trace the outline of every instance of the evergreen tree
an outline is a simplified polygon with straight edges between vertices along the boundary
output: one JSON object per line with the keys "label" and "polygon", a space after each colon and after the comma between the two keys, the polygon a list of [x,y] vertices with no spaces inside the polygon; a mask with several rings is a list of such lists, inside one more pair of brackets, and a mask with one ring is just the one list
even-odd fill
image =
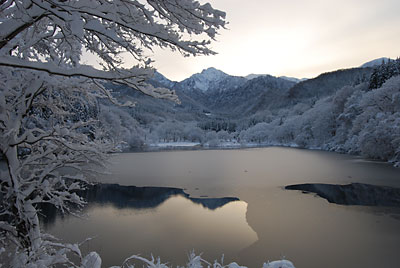
{"label": "evergreen tree", "polygon": [[382,64],[376,67],[373,72],[370,79],[369,85],[369,89],[374,89],[379,88],[389,79],[394,76],[399,75],[400,75],[400,58],[395,59],[397,60],[390,60],[386,62],[382,62]]}

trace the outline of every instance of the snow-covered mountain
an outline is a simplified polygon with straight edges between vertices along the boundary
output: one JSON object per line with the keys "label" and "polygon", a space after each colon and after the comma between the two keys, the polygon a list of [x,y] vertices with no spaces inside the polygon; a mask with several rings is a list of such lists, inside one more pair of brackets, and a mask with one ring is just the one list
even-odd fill
{"label": "snow-covered mountain", "polygon": [[[122,89],[118,89],[120,95],[131,96],[138,105],[138,109],[148,111],[157,111],[157,114],[173,114],[179,111],[184,113],[190,117],[198,117],[210,113],[214,115],[222,114],[234,118],[246,116],[263,111],[279,109],[300,102],[309,103],[308,99],[318,99],[333,94],[337,90],[347,85],[355,85],[368,80],[372,72],[372,68],[365,67],[342,70],[322,74],[316,78],[300,81],[300,79],[287,77],[276,77],[269,75],[257,75],[252,79],[229,75],[215,68],[208,68],[187,78],[180,82],[171,81],[157,71],[149,82],[156,87],[164,87],[175,90],[182,104],[178,105],[149,98],[133,92],[126,92]],[[124,91],[123,95],[120,90]]]}
{"label": "snow-covered mountain", "polygon": [[[307,80],[307,78],[301,78],[301,79],[293,77],[283,76],[279,76],[279,78],[287,80],[293,82],[298,83]],[[251,80],[260,77],[271,76],[267,74],[250,74],[244,77],[249,80]]]}
{"label": "snow-covered mountain", "polygon": [[363,68],[368,67],[373,67],[383,64],[381,63],[386,63],[390,60],[392,60],[392,59],[385,57],[380,57],[382,58],[375,59],[365,63],[360,66],[361,67]]}
{"label": "snow-covered mountain", "polygon": [[156,71],[150,81],[154,86],[160,86],[168,88],[173,88],[177,82],[176,81],[172,81],[170,80],[160,73]]}
{"label": "snow-covered mountain", "polygon": [[238,87],[233,89],[224,91],[217,95],[213,96],[209,101],[209,106],[212,110],[230,114],[235,117],[240,116],[245,116],[250,109],[255,107],[253,106],[258,103],[260,99],[266,96],[267,102],[275,104],[280,101],[280,96],[284,95],[288,90],[297,83],[269,75],[263,75],[247,81]]}
{"label": "snow-covered mountain", "polygon": [[300,79],[288,77],[276,77],[269,75],[256,75],[250,80],[251,76],[244,77],[232,76],[214,68],[205,69],[201,73],[197,73],[180,82],[175,82],[171,81],[157,72],[151,81],[152,85],[166,87],[175,90],[181,101],[182,108],[186,107],[186,111],[191,110],[200,112],[205,111],[215,114],[223,113],[235,117],[248,115],[261,111],[280,108],[300,101],[304,101],[309,98],[319,98],[332,94],[334,90],[337,90],[346,85],[353,85],[362,82],[371,75],[372,69],[366,67],[341,70],[323,74],[313,79]]}
{"label": "snow-covered mountain", "polygon": [[308,78],[300,78],[299,80],[299,78],[284,76],[282,76],[278,77],[289,81],[291,81],[297,83],[308,80]]}
{"label": "snow-covered mountain", "polygon": [[254,73],[250,74],[244,77],[247,79],[250,80],[261,76],[265,76],[265,74],[252,74]]}
{"label": "snow-covered mountain", "polygon": [[345,86],[350,86],[362,83],[363,82],[367,82],[372,73],[373,69],[369,67],[361,68],[344,69],[331,72],[324,73],[320,75],[315,78],[311,79],[298,83],[291,88],[288,93],[288,99],[298,101],[306,99],[313,98],[318,99],[332,94],[336,91],[340,89]]}
{"label": "snow-covered mountain", "polygon": [[203,92],[205,92],[211,89],[214,89],[220,82],[229,77],[231,77],[229,75],[215,68],[211,67],[207,69],[205,69],[200,73],[193,74],[193,75],[186,79],[180,82],[181,88],[184,88],[186,90],[199,90]]}

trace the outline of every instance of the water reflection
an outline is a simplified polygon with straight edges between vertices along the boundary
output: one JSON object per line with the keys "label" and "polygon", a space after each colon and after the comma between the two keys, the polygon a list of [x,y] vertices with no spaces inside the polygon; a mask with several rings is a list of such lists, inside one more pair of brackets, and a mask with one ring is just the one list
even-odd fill
{"label": "water reflection", "polygon": [[123,186],[116,184],[97,184],[89,186],[86,190],[79,193],[90,204],[98,203],[99,204],[111,204],[118,208],[150,209],[157,207],[171,197],[178,195],[186,198],[190,200],[194,203],[200,204],[205,208],[211,209],[213,210],[223,206],[228,203],[234,201],[238,201],[239,199],[234,197],[212,198],[193,198],[182,189],[170,187],[147,187]]}
{"label": "water reflection", "polygon": [[[118,184],[101,184],[87,185],[87,189],[78,192],[78,195],[84,198],[87,203],[86,210],[93,206],[104,205],[111,205],[118,209],[129,208],[137,210],[154,209],[159,206],[172,196],[181,196],[191,201],[196,204],[199,204],[208,209],[213,210],[223,206],[229,202],[238,201],[239,199],[235,197],[209,198],[192,198],[189,194],[185,193],[183,189],[170,187],[148,187],[122,186]],[[46,226],[53,223],[57,215],[63,217],[54,206],[47,204],[43,204],[40,209],[42,218],[41,220]]]}
{"label": "water reflection", "polygon": [[134,253],[142,253],[145,257],[152,253],[173,264],[183,264],[186,259],[185,253],[194,248],[198,252],[204,252],[203,257],[211,261],[225,253],[225,262],[234,261],[249,267],[262,267],[263,261],[278,259],[285,256],[294,262],[296,267],[319,268],[354,268],[397,267],[400,262],[399,248],[400,242],[400,221],[391,215],[399,215],[396,208],[345,206],[329,203],[323,199],[293,191],[283,190],[281,186],[308,183],[322,183],[337,184],[362,183],[400,188],[400,170],[383,163],[362,161],[357,157],[326,152],[283,148],[264,148],[244,150],[176,151],[170,152],[119,154],[113,157],[114,164],[108,170],[113,175],[95,178],[101,182],[143,186],[159,186],[183,188],[193,197],[205,195],[212,197],[235,196],[244,201],[230,202],[214,210],[207,209],[182,195],[173,195],[154,208],[145,209],[117,208],[110,203],[97,203],[88,210],[89,221],[72,218],[60,218],[47,229],[54,234],[71,242],[81,241],[89,236],[98,236],[87,245],[87,251],[93,248],[100,252],[107,264],[121,264],[121,259]]}
{"label": "water reflection", "polygon": [[400,189],[386,186],[381,186],[359,183],[353,183],[345,185],[323,184],[317,184],[299,184],[286,186],[285,189],[290,190],[299,190],[305,193],[314,193],[323,198],[327,199],[330,203],[334,203],[344,205],[378,206],[396,207],[400,207]]}
{"label": "water reflection", "polygon": [[181,189],[164,187],[145,187],[123,186],[112,184],[98,184],[81,193],[90,202],[85,211],[87,215],[86,220],[70,216],[62,217],[49,210],[43,210],[47,214],[45,227],[46,231],[68,242],[79,242],[88,237],[96,237],[82,247],[85,252],[96,250],[103,257],[103,267],[121,264],[123,260],[133,254],[142,254],[149,257],[150,252],[166,261],[173,261],[169,264],[181,265],[186,262],[188,250],[194,249],[198,252],[204,252],[203,257],[213,260],[225,254],[226,259],[233,259],[236,253],[252,244],[258,239],[257,235],[246,222],[247,203],[231,197],[217,198],[192,198]]}

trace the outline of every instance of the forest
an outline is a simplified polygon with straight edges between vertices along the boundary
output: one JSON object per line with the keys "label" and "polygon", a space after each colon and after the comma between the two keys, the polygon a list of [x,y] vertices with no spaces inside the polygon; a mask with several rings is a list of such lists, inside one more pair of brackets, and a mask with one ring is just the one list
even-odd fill
{"label": "forest", "polygon": [[296,83],[279,78],[269,76],[254,78],[250,80],[240,77],[232,77],[217,70],[211,70],[222,74],[212,77],[212,85],[205,92],[197,89],[192,80],[198,76],[202,79],[207,79],[207,70],[202,74],[197,74],[181,82],[166,81],[165,76],[161,81],[159,73],[154,79],[153,84],[174,89],[181,100],[181,104],[151,99],[136,93],[130,96],[125,87],[114,88],[114,94],[124,100],[136,101],[137,105],[132,108],[111,107],[105,103],[101,105],[101,119],[115,131],[114,136],[125,142],[122,148],[127,150],[144,149],[148,146],[168,142],[194,142],[205,147],[228,147],[269,146],[274,145],[326,150],[357,155],[390,162],[396,166],[400,165],[400,134],[398,130],[400,126],[400,60],[396,59],[371,67],[348,69],[322,74],[316,78]]}

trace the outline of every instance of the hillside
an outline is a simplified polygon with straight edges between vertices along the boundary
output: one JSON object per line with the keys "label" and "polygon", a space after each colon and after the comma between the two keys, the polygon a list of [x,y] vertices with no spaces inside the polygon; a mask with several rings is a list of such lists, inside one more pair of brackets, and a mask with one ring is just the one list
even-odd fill
{"label": "hillside", "polygon": [[221,146],[225,144],[261,144],[265,145],[274,144],[287,145],[360,154],[372,158],[400,163],[400,100],[400,79],[398,75],[398,61],[390,61],[374,68],[369,67],[344,69],[322,74],[314,78],[299,82],[268,75],[263,75],[250,79],[243,77],[231,76],[214,68],[207,69],[180,82],[171,81],[158,73],[148,82],[157,87],[165,87],[175,91],[181,102],[179,103],[152,98],[123,86],[113,86],[114,96],[122,102],[129,100],[136,102],[136,107],[121,108],[102,102],[103,123],[113,126],[114,136],[127,142],[127,148],[141,147],[162,142],[193,142],[209,146]]}

